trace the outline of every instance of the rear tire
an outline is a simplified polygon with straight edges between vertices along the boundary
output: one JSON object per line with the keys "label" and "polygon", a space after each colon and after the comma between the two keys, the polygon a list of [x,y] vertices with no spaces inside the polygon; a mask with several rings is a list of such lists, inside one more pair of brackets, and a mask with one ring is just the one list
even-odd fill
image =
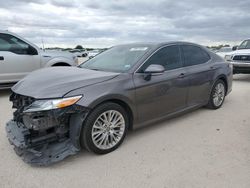
{"label": "rear tire", "polygon": [[128,120],[128,115],[124,108],[115,103],[109,102],[100,105],[95,108],[88,116],[84,122],[81,134],[81,146],[86,148],[88,151],[93,152],[97,154],[105,154],[113,151],[119,147],[122,143],[126,135],[128,128],[129,118]]}
{"label": "rear tire", "polygon": [[225,82],[223,80],[219,79],[220,80],[217,80],[212,89],[207,107],[211,109],[216,109],[220,108],[223,104],[225,99],[226,93],[226,89]]}

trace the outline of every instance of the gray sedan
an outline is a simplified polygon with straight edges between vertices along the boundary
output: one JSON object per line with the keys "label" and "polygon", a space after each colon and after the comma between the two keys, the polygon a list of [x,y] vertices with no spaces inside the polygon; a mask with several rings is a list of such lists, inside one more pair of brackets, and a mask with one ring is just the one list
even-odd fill
{"label": "gray sedan", "polygon": [[149,43],[133,44],[116,46],[89,60],[78,67],[57,67],[44,69],[31,73],[12,88],[13,93],[10,98],[16,111],[12,120],[8,122],[6,128],[9,140],[14,146],[17,153],[28,163],[39,165],[47,165],[59,161],[68,156],[77,153],[83,148],[98,154],[106,154],[116,149],[123,141],[128,130],[132,129],[186,112],[193,109],[205,106],[212,109],[217,109],[221,107],[227,94],[232,90],[232,65],[225,62],[222,58],[199,45],[182,42],[173,42],[171,43]]}

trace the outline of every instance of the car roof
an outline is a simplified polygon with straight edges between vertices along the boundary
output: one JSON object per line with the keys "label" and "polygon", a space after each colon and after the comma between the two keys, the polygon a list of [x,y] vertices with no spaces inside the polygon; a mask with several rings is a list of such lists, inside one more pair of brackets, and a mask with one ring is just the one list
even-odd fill
{"label": "car roof", "polygon": [[[137,42],[124,44],[118,45],[115,46],[126,46],[124,45],[133,46],[142,46],[140,45],[155,47],[163,46],[173,44],[184,44],[199,45],[194,43],[182,41],[169,41],[167,42]],[[7,30],[0,30],[0,33],[7,33],[16,35],[16,34],[11,32]],[[72,49],[75,50],[80,50],[78,49]],[[246,39],[246,40],[250,40],[250,39]],[[94,50],[96,50],[95,48]]]}
{"label": "car roof", "polygon": [[27,43],[33,46],[33,47],[37,47],[35,48],[40,49],[37,45],[27,40],[21,36],[18,35],[18,34],[11,32],[7,30],[0,30],[0,33],[7,34],[11,35],[20,39],[21,40],[22,40]]}
{"label": "car roof", "polygon": [[154,48],[159,48],[164,46],[176,44],[177,46],[177,44],[182,45],[186,44],[187,45],[191,45],[198,46],[204,48],[205,48],[204,46],[194,43],[182,41],[170,41],[168,42],[140,42],[132,43],[117,45],[118,46],[123,46],[138,47],[142,47],[142,46]]}
{"label": "car roof", "polygon": [[[174,44],[185,44],[194,45],[202,47],[203,47],[205,46],[201,46],[201,45],[189,42],[181,41],[170,41],[168,42],[138,42],[125,44],[117,45],[115,46],[132,46],[130,47],[146,46],[154,48],[158,48],[164,46]],[[4,33],[13,34],[15,33],[10,32],[7,30],[0,30],[0,33]],[[250,40],[250,39],[246,39],[246,40]]]}
{"label": "car roof", "polygon": [[0,33],[4,33],[11,34],[13,33],[7,30],[0,30]]}

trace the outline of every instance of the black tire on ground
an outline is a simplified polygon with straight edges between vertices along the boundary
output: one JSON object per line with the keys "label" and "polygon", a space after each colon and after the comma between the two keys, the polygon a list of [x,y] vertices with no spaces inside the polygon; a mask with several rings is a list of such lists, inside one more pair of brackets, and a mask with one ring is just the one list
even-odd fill
{"label": "black tire on ground", "polygon": [[[106,154],[113,151],[119,147],[122,143],[126,135],[129,125],[129,120],[127,112],[125,111],[123,107],[115,103],[111,102],[106,102],[108,103],[104,103],[98,106],[89,114],[84,122],[81,134],[80,140],[81,146],[85,148],[89,151],[98,154]],[[101,149],[96,146],[92,138],[92,129],[97,118],[103,113],[110,110],[114,110],[117,111],[123,116],[125,123],[125,129],[123,134],[119,142],[111,148],[107,149]]]}
{"label": "black tire on ground", "polygon": [[[226,96],[226,86],[224,81],[220,79],[216,81],[212,89],[210,96],[209,101],[206,107],[212,109],[216,109],[220,108],[223,104]],[[222,84],[224,88],[224,92],[225,91],[223,99],[220,105],[216,105],[213,99],[215,97],[213,97],[216,91],[216,86],[220,85],[218,84]]]}

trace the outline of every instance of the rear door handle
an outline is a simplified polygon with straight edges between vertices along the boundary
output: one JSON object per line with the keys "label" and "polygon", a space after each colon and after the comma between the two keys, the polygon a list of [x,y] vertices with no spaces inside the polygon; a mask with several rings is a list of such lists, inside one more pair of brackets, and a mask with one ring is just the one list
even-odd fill
{"label": "rear door handle", "polygon": [[212,66],[209,68],[212,70],[216,69],[216,67]]}
{"label": "rear door handle", "polygon": [[180,78],[184,78],[186,76],[184,75],[186,74],[182,73],[177,77]]}
{"label": "rear door handle", "polygon": [[4,59],[4,57],[2,56],[0,56],[0,60],[3,61]]}

